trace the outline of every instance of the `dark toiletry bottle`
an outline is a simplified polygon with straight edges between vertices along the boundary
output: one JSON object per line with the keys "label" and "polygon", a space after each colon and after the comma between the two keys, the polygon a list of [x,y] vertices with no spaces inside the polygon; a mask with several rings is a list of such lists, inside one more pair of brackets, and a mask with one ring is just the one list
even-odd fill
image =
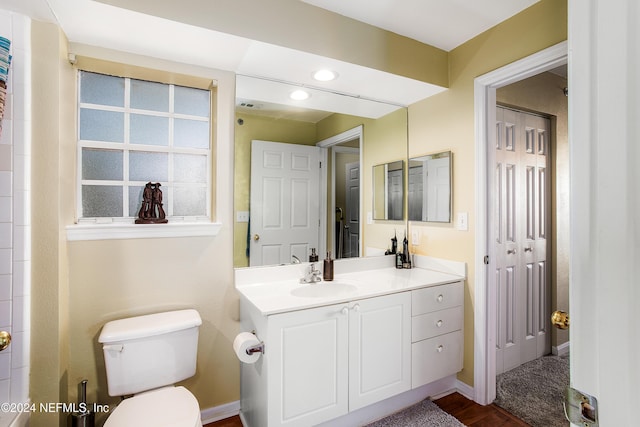
{"label": "dark toiletry bottle", "polygon": [[397,238],[394,232],[394,236],[391,240],[392,244],[391,250],[391,254],[396,254],[397,252]]}
{"label": "dark toiletry bottle", "polygon": [[311,253],[309,256],[309,262],[317,262],[319,258],[316,252],[316,250],[315,248],[311,248]]}
{"label": "dark toiletry bottle", "polygon": [[411,268],[411,258],[410,256],[408,244],[408,240],[406,234],[406,230],[403,242],[403,268]]}
{"label": "dark toiletry bottle", "polygon": [[333,280],[334,272],[334,268],[333,259],[331,259],[331,253],[332,252],[328,251],[326,257],[324,261],[323,276],[323,280],[327,281],[331,281]]}
{"label": "dark toiletry bottle", "polygon": [[399,252],[398,252],[395,254],[396,258],[396,268],[398,269],[402,269],[403,267],[403,254]]}

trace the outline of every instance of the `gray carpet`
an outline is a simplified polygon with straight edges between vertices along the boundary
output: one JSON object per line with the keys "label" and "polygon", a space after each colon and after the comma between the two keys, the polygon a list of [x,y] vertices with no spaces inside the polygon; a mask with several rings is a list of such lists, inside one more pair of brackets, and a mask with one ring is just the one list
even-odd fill
{"label": "gray carpet", "polygon": [[494,403],[528,423],[533,427],[567,427],[569,423],[564,416],[563,403],[566,389],[569,384],[569,355],[559,356],[548,355],[524,364],[498,376],[497,381],[497,397]]}
{"label": "gray carpet", "polygon": [[465,427],[456,418],[441,409],[428,398],[414,405],[377,421],[367,425],[366,427],[459,427]]}

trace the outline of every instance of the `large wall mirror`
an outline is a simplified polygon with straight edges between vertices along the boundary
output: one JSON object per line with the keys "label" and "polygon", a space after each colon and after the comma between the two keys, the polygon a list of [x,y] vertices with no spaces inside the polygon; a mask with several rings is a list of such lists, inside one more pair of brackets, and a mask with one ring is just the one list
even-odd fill
{"label": "large wall mirror", "polygon": [[408,221],[438,222],[451,222],[451,217],[452,192],[451,187],[452,165],[452,155],[450,151],[410,158],[408,162]]}
{"label": "large wall mirror", "polygon": [[[311,96],[305,101],[291,101],[288,96],[299,87],[282,82],[238,75],[236,82],[234,193],[234,267],[241,267],[290,263],[307,260],[313,247],[322,259],[328,250],[336,257],[364,256],[366,247],[385,249],[389,237],[384,225],[366,219],[373,216],[372,168],[390,158],[407,159],[407,108],[305,87]],[[269,168],[276,165],[294,165],[294,169],[313,165],[316,154],[322,164],[318,171],[318,182],[309,184],[297,180],[292,184],[286,184],[286,179],[267,175],[265,183],[258,185],[258,179],[252,179],[252,159]],[[297,231],[308,226],[316,227],[317,240],[311,241]],[[252,256],[263,255],[263,261],[252,261]],[[263,194],[263,201],[254,201],[259,192]],[[294,228],[284,227],[287,217]],[[261,206],[265,200],[271,201],[271,206]],[[253,152],[252,145],[263,147]],[[257,232],[257,226],[269,229]],[[270,238],[282,240],[273,243]],[[288,208],[298,206],[294,212]]]}
{"label": "large wall mirror", "polygon": [[373,220],[403,220],[404,216],[404,160],[397,161],[373,166]]}

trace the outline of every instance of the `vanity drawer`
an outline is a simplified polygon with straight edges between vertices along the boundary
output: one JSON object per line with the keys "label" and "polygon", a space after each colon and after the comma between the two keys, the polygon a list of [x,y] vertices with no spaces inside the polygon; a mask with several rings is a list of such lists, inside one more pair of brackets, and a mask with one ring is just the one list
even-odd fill
{"label": "vanity drawer", "polygon": [[457,282],[448,284],[425,288],[412,291],[412,316],[414,316],[463,305],[463,282]]}
{"label": "vanity drawer", "polygon": [[412,388],[418,387],[456,373],[462,370],[463,355],[462,352],[462,331],[454,332],[418,342],[412,344]]}
{"label": "vanity drawer", "polygon": [[462,305],[457,307],[424,314],[412,317],[412,342],[416,342],[422,340],[462,329],[463,319],[463,314]]}

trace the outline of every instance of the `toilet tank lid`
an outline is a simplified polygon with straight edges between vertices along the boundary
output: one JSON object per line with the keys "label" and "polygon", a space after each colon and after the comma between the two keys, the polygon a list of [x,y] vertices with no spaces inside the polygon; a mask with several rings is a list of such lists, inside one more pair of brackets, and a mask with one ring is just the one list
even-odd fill
{"label": "toilet tank lid", "polygon": [[149,336],[153,336],[199,326],[203,323],[198,312],[193,309],[181,310],[151,314],[116,320],[108,322],[104,325],[98,340],[101,343],[110,343],[136,339]]}

